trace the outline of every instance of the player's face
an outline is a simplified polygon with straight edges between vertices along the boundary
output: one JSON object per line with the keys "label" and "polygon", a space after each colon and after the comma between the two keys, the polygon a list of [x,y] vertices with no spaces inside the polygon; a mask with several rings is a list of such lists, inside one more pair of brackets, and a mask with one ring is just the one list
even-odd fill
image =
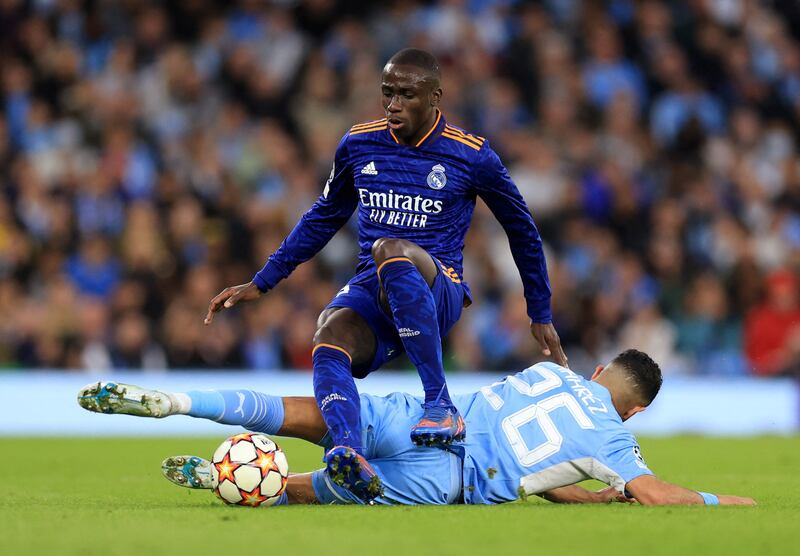
{"label": "player's face", "polygon": [[388,126],[398,138],[408,140],[426,134],[435,119],[435,109],[441,97],[442,90],[426,76],[425,72],[413,66],[400,66],[390,63],[385,66],[382,76],[381,86],[383,107],[388,121]]}

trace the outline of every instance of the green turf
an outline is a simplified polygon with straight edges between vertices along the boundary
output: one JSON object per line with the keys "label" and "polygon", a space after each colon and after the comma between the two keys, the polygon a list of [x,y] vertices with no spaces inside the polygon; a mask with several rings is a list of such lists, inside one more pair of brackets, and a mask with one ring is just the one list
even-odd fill
{"label": "green turf", "polygon": [[[491,507],[290,507],[255,509],[225,506],[209,492],[176,488],[160,477],[159,462],[167,455],[186,453],[210,454],[220,439],[0,439],[4,474],[0,497],[0,554],[10,556],[47,554],[114,555],[297,554],[456,554],[460,555],[555,554],[585,555],[630,553],[683,555],[704,554],[796,554],[800,513],[800,442],[797,438],[715,439],[684,437],[668,439],[644,439],[641,445],[651,467],[665,479],[707,491],[754,496],[759,502],[758,508],[712,507],[648,508],[618,504],[606,506],[558,506],[536,500]],[[318,449],[296,441],[282,440],[294,472],[315,469],[321,455]]]}

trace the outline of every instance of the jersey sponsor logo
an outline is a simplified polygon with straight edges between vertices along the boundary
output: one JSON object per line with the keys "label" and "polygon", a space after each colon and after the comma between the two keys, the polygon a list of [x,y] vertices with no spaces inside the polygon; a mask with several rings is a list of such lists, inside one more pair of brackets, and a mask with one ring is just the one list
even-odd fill
{"label": "jersey sponsor logo", "polygon": [[375,166],[374,161],[371,161],[361,169],[361,174],[368,175],[378,175],[378,172]]}
{"label": "jersey sponsor logo", "polygon": [[438,164],[432,167],[432,171],[428,174],[427,179],[427,183],[429,187],[435,190],[440,190],[444,188],[447,182],[447,179],[445,173],[445,169],[442,165]]}
{"label": "jersey sponsor logo", "polygon": [[359,201],[362,207],[371,209],[368,217],[370,221],[383,224],[409,228],[426,228],[428,215],[433,215],[441,213],[443,209],[443,201],[427,198],[420,195],[409,195],[396,193],[391,189],[386,192],[376,192],[363,188],[358,188]]}

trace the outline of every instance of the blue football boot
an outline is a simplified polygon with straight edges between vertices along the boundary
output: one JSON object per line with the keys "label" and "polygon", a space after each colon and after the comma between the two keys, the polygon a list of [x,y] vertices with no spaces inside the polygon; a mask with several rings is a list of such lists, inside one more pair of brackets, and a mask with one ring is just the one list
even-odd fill
{"label": "blue football boot", "polygon": [[343,446],[336,446],[327,452],[324,458],[326,465],[326,472],[331,480],[336,484],[345,488],[365,502],[370,502],[374,499],[383,495],[383,487],[380,479],[375,471],[365,458],[349,447]]}
{"label": "blue football boot", "polygon": [[418,446],[447,446],[456,441],[463,441],[466,436],[466,429],[464,421],[457,408],[452,405],[445,405],[437,402],[423,404],[424,413],[421,419],[412,429],[410,435],[412,442]]}

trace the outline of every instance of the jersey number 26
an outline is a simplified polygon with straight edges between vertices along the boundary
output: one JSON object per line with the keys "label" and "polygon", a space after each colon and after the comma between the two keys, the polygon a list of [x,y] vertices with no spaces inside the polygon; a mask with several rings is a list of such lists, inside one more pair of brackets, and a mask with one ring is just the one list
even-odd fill
{"label": "jersey number 26", "polygon": [[[556,409],[564,407],[582,429],[595,429],[594,425],[575,398],[567,392],[560,392],[525,407],[503,419],[502,428],[520,464],[526,467],[530,467],[559,452],[564,439],[549,414]],[[562,380],[554,371],[541,367],[533,367],[529,369],[539,374],[543,380],[530,385],[516,376],[510,376],[505,380],[521,394],[532,397],[539,397],[563,384]],[[532,448],[527,447],[519,428],[534,422],[538,423],[545,437],[543,442]],[[505,402],[492,388],[502,384],[501,382],[481,388],[481,392],[494,410],[500,410]]]}

